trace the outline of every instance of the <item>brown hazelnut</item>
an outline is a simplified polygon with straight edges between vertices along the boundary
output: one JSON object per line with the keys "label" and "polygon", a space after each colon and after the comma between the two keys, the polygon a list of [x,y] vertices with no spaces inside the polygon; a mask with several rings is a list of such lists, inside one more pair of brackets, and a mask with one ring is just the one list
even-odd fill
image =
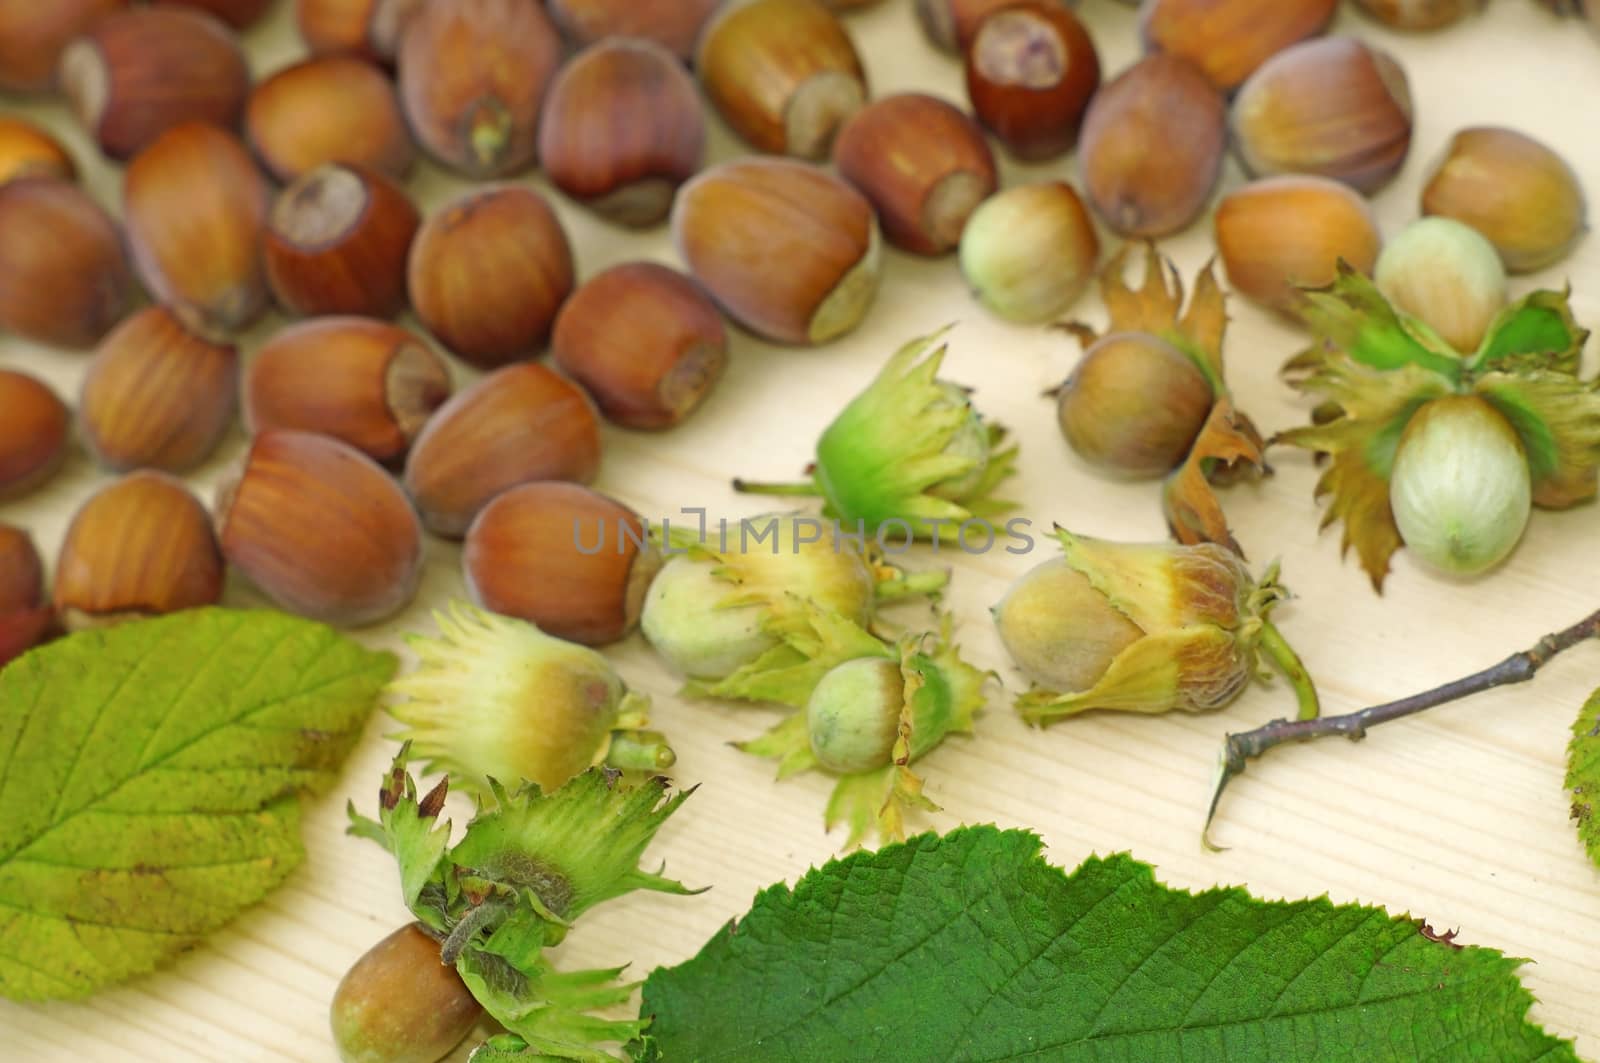
{"label": "brown hazelnut", "polygon": [[124,213],[132,259],[146,287],[158,299],[169,304],[200,332],[225,336],[247,327],[265,311],[269,296],[261,257],[270,190],[244,147],[232,134],[208,123],[190,122],[169,129],[136,155],[127,168],[123,193]]}
{"label": "brown hazelnut", "polygon": [[53,612],[44,601],[43,566],[32,540],[27,531],[0,523],[0,668],[42,641],[49,634],[53,621]]}
{"label": "brown hazelnut", "polygon": [[88,449],[103,466],[116,471],[147,467],[174,472],[187,471],[210,457],[231,423],[237,405],[238,359],[234,347],[214,344],[189,331],[170,308],[155,306],[139,311],[113,330],[100,346],[84,378],[80,400],[80,416]]}
{"label": "brown hazelnut", "polygon": [[70,415],[63,403],[48,386],[34,377],[20,371],[0,368],[0,408],[5,414],[0,420],[0,499],[20,496],[44,483],[58,470],[67,452],[70,428]]}
{"label": "brown hazelnut", "polygon": [[1483,10],[1488,0],[1357,0],[1357,6],[1370,16],[1387,25],[1401,30],[1422,31],[1444,28]]}
{"label": "brown hazelnut", "polygon": [[76,165],[66,150],[56,138],[42,128],[22,118],[0,115],[0,184],[27,177],[51,177],[71,181],[77,177]]}
{"label": "brown hazelnut", "polygon": [[430,531],[453,539],[463,536],[479,511],[501,492],[522,483],[546,479],[591,483],[599,468],[601,448],[598,421],[589,400],[576,385],[541,364],[523,363],[496,370],[457,394],[435,413],[416,441],[406,463],[404,482]]}
{"label": "brown hazelnut", "polygon": [[[919,23],[931,43],[945,51],[964,55],[983,21],[991,14],[1002,8],[1015,4],[1018,0],[915,0],[914,6]],[[1064,9],[1072,7],[1072,0],[1048,0]]]}
{"label": "brown hazelnut", "polygon": [[1222,197],[1215,215],[1216,244],[1232,288],[1251,299],[1291,316],[1298,314],[1303,303],[1302,287],[1322,287],[1334,282],[1340,260],[1362,273],[1371,274],[1381,248],[1381,238],[1372,210],[1364,198],[1339,181],[1313,176],[1285,176],[1254,181]]}
{"label": "brown hazelnut", "polygon": [[541,5],[523,0],[428,0],[411,19],[401,40],[398,69],[402,104],[418,142],[441,163],[472,178],[483,179],[508,175],[529,167],[535,159],[537,125],[546,88],[560,61],[560,38]]}
{"label": "brown hazelnut", "polygon": [[254,433],[275,429],[293,429],[329,435],[345,441],[383,464],[401,460],[429,417],[452,393],[448,368],[432,348],[406,330],[384,322],[355,317],[325,317],[291,325],[266,342],[249,365],[244,384],[244,409],[247,426]]}
{"label": "brown hazelnut", "polygon": [[628,37],[652,40],[668,48],[682,60],[689,60],[702,29],[723,0],[547,0],[546,7],[562,31],[581,45],[588,45],[607,37]]}
{"label": "brown hazelnut", "polygon": [[422,556],[421,530],[414,509],[394,480],[365,455],[337,439],[308,433],[274,430],[256,435],[236,476],[219,491],[216,507],[217,536],[225,559],[282,608],[327,623],[353,627],[374,623],[400,610],[413,599],[420,579]]}
{"label": "brown hazelnut", "polygon": [[188,7],[209,13],[237,30],[246,28],[260,19],[272,4],[274,0],[157,0],[164,6]]}
{"label": "brown hazelnut", "polygon": [[1406,77],[1400,65],[1388,54],[1352,37],[1329,37],[1300,43],[1271,58],[1247,80],[1232,103],[1231,123],[1241,161],[1254,176],[1267,176],[1284,173],[1307,173],[1338,179],[1369,195],[1395,176],[1408,154],[1412,132],[1412,104]]}
{"label": "brown hazelnut", "polygon": [[215,604],[222,594],[224,567],[207,511],[180,481],[159,472],[141,470],[100,489],[79,508],[67,531],[57,560],[52,603],[63,628],[73,631]]}
{"label": "brown hazelnut", "polygon": [[128,7],[130,0],[0,0],[0,92],[41,93],[50,91],[56,84],[59,58],[65,46],[103,15]]}
{"label": "brown hazelnut", "polygon": [[475,603],[493,612],[528,620],[552,636],[592,646],[608,645],[625,637],[636,628],[646,592],[662,561],[659,551],[649,539],[646,523],[632,510],[588,488],[572,483],[540,482],[520,485],[498,496],[480,512],[467,533],[462,559],[464,576]]}
{"label": "brown hazelnut", "polygon": [[295,20],[301,36],[313,55],[352,54],[387,63],[393,62],[398,52],[400,36],[409,20],[425,0],[295,0]]}
{"label": "brown hazelnut", "polygon": [[727,336],[720,314],[696,284],[676,271],[656,263],[636,262],[611,267],[581,285],[563,307],[553,328],[552,351],[556,365],[590,394],[606,418],[629,429],[662,429],[676,425],[696,409],[720,377],[727,360]]}
{"label": "brown hazelnut", "polygon": [[410,297],[419,320],[446,347],[476,367],[491,368],[536,354],[545,344],[558,309],[574,287],[572,250],[558,219],[540,194],[528,187],[501,186],[470,193],[438,210],[420,229],[410,255],[408,270]]}
{"label": "brown hazelnut", "polygon": [[834,146],[834,161],[840,175],[862,192],[874,208],[888,241],[902,249],[925,255],[939,255],[955,248],[970,214],[998,187],[995,161],[980,127],[968,114],[938,98],[918,93],[906,93],[883,98],[866,106],[843,125]]}
{"label": "brown hazelnut", "polygon": [[1421,200],[1422,214],[1450,217],[1477,230],[1493,244],[1510,272],[1525,272],[1540,269],[1565,257],[1587,229],[1584,191],[1575,172],[1559,154],[1540,142],[1513,130],[1494,127],[1475,127],[1458,131],[1425,180]]}
{"label": "brown hazelnut", "polygon": [[1054,0],[1025,0],[996,11],[982,21],[965,54],[966,87],[977,118],[1017,158],[1036,162],[1068,152],[1076,141],[1084,112],[1100,83],[1101,71],[1094,44],[1075,15]]}
{"label": "brown hazelnut", "polygon": [[1107,335],[1093,344],[1056,394],[1059,426],[1070,446],[1083,459],[1104,472],[1131,480],[1163,477],[1183,462],[1212,409],[1216,397],[1211,383],[1194,360],[1167,341],[1147,332],[1123,332]]}
{"label": "brown hazelnut", "polygon": [[82,348],[93,346],[122,316],[128,307],[133,283],[117,224],[87,193],[75,185],[51,178],[27,178],[0,185],[0,313],[0,326],[24,338],[55,347]]}
{"label": "brown hazelnut", "polygon": [[699,170],[705,149],[705,124],[696,84],[671,52],[653,42],[615,38],[591,46],[570,60],[555,77],[547,93],[539,133],[539,158],[552,183],[567,195],[615,221],[632,226],[650,226],[666,217],[677,188]]}
{"label": "brown hazelnut", "polygon": [[792,160],[748,158],[722,164],[696,177],[679,192],[672,218],[674,240],[690,271],[732,318],[765,337],[791,344],[822,344],[847,333],[861,321],[876,295],[881,266],[880,239],[870,203],[847,183],[812,165]]}
{"label": "brown hazelnut", "polygon": [[325,163],[338,162],[360,165],[400,180],[412,167],[415,150],[392,82],[382,70],[360,57],[338,55],[310,59],[286,68],[256,86],[246,107],[245,126],[251,146],[273,176],[284,182],[292,181]]}
{"label": "brown hazelnut", "polygon": [[820,160],[826,157],[838,128],[867,98],[866,75],[853,43],[837,17],[817,0],[755,0],[746,4],[729,5],[703,30],[694,63],[709,98],[736,133],[760,151]]}
{"label": "brown hazelnut", "polygon": [[305,317],[334,314],[351,314],[381,318],[393,317],[406,305],[406,266],[408,252],[421,220],[418,210],[401,187],[380,173],[347,164],[324,164],[297,180],[282,191],[272,208],[267,229],[265,264],[270,287],[277,301],[288,313]]}
{"label": "brown hazelnut", "polygon": [[1140,31],[1147,50],[1164,52],[1190,60],[1223,92],[1232,92],[1271,56],[1296,43],[1323,33],[1335,13],[1339,0],[1145,0],[1140,6]]}
{"label": "brown hazelnut", "polygon": [[236,124],[249,91],[250,73],[234,35],[224,24],[204,13],[178,8],[154,7],[115,12],[93,23],[86,33],[69,44],[61,55],[60,80],[80,121],[110,158],[128,159],[169,128],[187,121],[206,121],[229,129]]}
{"label": "brown hazelnut", "polygon": [[1185,59],[1158,53],[1141,59],[1096,93],[1085,118],[1079,146],[1086,194],[1097,214],[1115,231],[1125,236],[1154,237],[1170,234],[1187,226],[1202,212],[1217,182],[1226,144],[1226,107],[1220,94],[1200,70]]}

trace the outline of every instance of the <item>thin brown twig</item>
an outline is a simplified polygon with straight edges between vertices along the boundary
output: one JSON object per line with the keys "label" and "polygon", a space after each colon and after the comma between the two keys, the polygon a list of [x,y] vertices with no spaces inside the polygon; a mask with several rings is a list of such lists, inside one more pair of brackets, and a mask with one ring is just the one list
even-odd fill
{"label": "thin brown twig", "polygon": [[1484,670],[1424,692],[1343,715],[1294,720],[1279,718],[1252,731],[1226,736],[1220,773],[1209,808],[1202,837],[1207,848],[1218,849],[1209,841],[1209,832],[1227,783],[1245,771],[1250,761],[1285,743],[1337,736],[1360,741],[1370,728],[1500,686],[1530,681],[1552,658],[1588,639],[1600,636],[1600,610],[1575,624],[1540,639],[1532,648],[1514,654]]}

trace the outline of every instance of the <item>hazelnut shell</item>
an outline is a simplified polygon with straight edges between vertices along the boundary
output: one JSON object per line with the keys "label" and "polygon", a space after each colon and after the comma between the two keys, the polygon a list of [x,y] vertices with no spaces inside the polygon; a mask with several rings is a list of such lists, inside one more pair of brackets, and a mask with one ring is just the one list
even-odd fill
{"label": "hazelnut shell", "polygon": [[304,61],[280,71],[255,87],[246,107],[245,126],[252,148],[274,177],[287,183],[325,163],[340,162],[359,165],[400,180],[413,166],[415,149],[392,82],[378,66],[356,56],[327,56]]}
{"label": "hazelnut shell", "polygon": [[547,0],[546,6],[551,16],[566,35],[582,45],[588,45],[607,37],[626,37],[652,40],[668,48],[681,60],[690,60],[701,31],[723,0]]}
{"label": "hazelnut shell", "polygon": [[0,368],[0,409],[6,412],[0,419],[0,499],[17,497],[43,484],[58,470],[67,452],[71,426],[69,413],[64,404],[48,386],[33,376],[17,370]]}
{"label": "hazelnut shell", "polygon": [[725,163],[697,176],[680,191],[672,216],[674,241],[693,275],[732,318],[765,337],[789,344],[822,344],[850,331],[863,318],[875,296],[881,267],[880,240],[871,204],[849,184],[819,168],[802,162],[771,158],[748,158]]}
{"label": "hazelnut shell", "polygon": [[607,269],[580,286],[563,307],[553,329],[552,352],[556,365],[589,393],[607,419],[631,429],[664,429],[679,423],[699,406],[721,375],[727,359],[727,337],[722,318],[704,292],[690,278],[656,263],[634,262]]}
{"label": "hazelnut shell", "polygon": [[1147,50],[1164,52],[1191,60],[1223,92],[1232,92],[1268,59],[1289,46],[1323,32],[1336,12],[1339,0],[1144,0],[1139,10],[1140,32]]}
{"label": "hazelnut shell", "polygon": [[397,54],[401,35],[407,23],[425,0],[295,0],[295,20],[302,39],[313,55],[350,54],[391,64]]}
{"label": "hazelnut shell", "polygon": [[165,5],[191,8],[211,14],[236,30],[247,28],[261,18],[275,0],[158,0]]}
{"label": "hazelnut shell", "polygon": [[79,349],[93,346],[123,315],[129,304],[133,284],[121,233],[113,220],[87,193],[75,185],[51,178],[27,178],[0,185],[0,313],[0,327],[32,341],[56,347]]}
{"label": "hazelnut shell", "polygon": [[494,371],[458,393],[435,413],[416,441],[406,462],[404,482],[430,531],[453,539],[463,536],[480,510],[501,492],[520,484],[544,479],[591,483],[599,469],[601,450],[598,420],[589,400],[577,385],[542,365],[527,362]]}
{"label": "hazelnut shell", "polygon": [[30,177],[51,177],[69,181],[76,179],[77,169],[73,159],[60,142],[50,133],[29,121],[18,117],[0,115],[0,186],[10,181]]}
{"label": "hazelnut shell", "polygon": [[1100,83],[1101,69],[1094,44],[1074,13],[1054,0],[1023,0],[991,13],[980,25],[965,53],[966,88],[977,118],[1017,159],[1040,161],[1062,155],[1075,144],[1084,112]]}
{"label": "hazelnut shell", "polygon": [[123,206],[131,257],[145,286],[157,299],[171,305],[190,325],[207,334],[225,336],[247,327],[265,311],[269,299],[262,261],[264,230],[270,192],[247,150],[232,134],[205,122],[189,122],[168,129],[141,151],[127,167],[123,191]]}
{"label": "hazelnut shell", "polygon": [[[1015,4],[1018,0],[915,0],[914,9],[924,33],[933,44],[945,51],[964,55],[983,20],[999,9]],[[1071,0],[1048,0],[1065,9],[1073,6]]]}
{"label": "hazelnut shell", "polygon": [[438,210],[422,225],[410,253],[407,270],[410,296],[419,321],[447,348],[476,367],[493,368],[536,354],[546,342],[556,314],[574,286],[574,267],[571,246],[554,211],[537,191],[523,186],[500,186],[469,193]]}
{"label": "hazelnut shell", "polygon": [[237,406],[238,360],[235,348],[212,343],[187,329],[172,310],[157,305],[135,313],[109,334],[100,346],[84,378],[80,400],[80,413],[86,445],[102,465],[117,472],[145,466],[175,472],[187,471],[210,457],[231,423]]}
{"label": "hazelnut shell", "polygon": [[0,523],[0,616],[18,611],[37,607],[44,601],[44,573],[42,561],[28,531],[8,524]]}
{"label": "hazelnut shell", "polygon": [[59,57],[66,46],[103,15],[127,8],[132,0],[0,0],[0,92],[43,93],[51,91],[57,83]]}
{"label": "hazelnut shell", "polygon": [[329,437],[293,431],[266,431],[255,437],[235,478],[220,490],[215,508],[218,538],[224,557],[277,604],[289,611],[327,623],[354,627],[374,623],[391,615],[412,601],[420,578],[422,555],[421,529],[415,511],[397,484],[373,461],[345,443]]}

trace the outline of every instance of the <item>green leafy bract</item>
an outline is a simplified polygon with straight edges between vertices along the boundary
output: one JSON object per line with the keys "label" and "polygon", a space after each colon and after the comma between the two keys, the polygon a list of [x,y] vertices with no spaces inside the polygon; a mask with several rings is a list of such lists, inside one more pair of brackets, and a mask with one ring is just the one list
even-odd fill
{"label": "green leafy bract", "polygon": [[[552,967],[544,951],[563,940],[573,921],[592,906],[638,889],[686,895],[694,890],[638,866],[644,848],[690,792],[667,798],[665,778],[633,783],[612,769],[592,768],[548,795],[530,783],[511,793],[491,780],[492,803],[479,812],[452,847],[450,822],[439,823],[448,782],[420,797],[406,766],[410,750],[403,747],[379,791],[379,820],[359,816],[352,805],[350,832],[381,844],[397,858],[405,903],[418,920],[444,938],[440,956],[454,966],[475,998],[538,1059],[540,1054],[595,1063],[618,1058],[601,1045],[638,1037],[644,1022],[606,1019],[593,1013],[626,1004],[635,986],[617,982],[623,968],[561,972]],[[514,1039],[501,1039],[487,1054],[494,1059],[504,1046],[519,1048]]]}
{"label": "green leafy bract", "polygon": [[849,857],[759,894],[750,913],[718,935],[687,964],[655,971],[644,984],[643,1013],[654,1018],[640,1058],[671,1063],[846,1063],[883,1060],[998,1061],[1109,1061],[1252,1060],[1372,1063],[1437,1059],[1576,1061],[1572,1048],[1526,1020],[1532,997],[1514,975],[1521,962],[1490,949],[1453,947],[1415,920],[1390,917],[1380,909],[1315,900],[1264,903],[1233,887],[1193,894],[1157,884],[1151,868],[1126,856],[1088,860],[1070,875],[1045,863],[1037,836],[977,826]]}
{"label": "green leafy bract", "polygon": [[298,794],[328,788],[396,665],[392,655],[368,651],[327,626],[273,612],[206,609],[77,634],[25,655],[0,672],[0,873],[0,995],[25,1000],[79,996],[156,968],[224,925],[283,881],[302,859]]}
{"label": "green leafy bract", "polygon": [[1572,740],[1569,747],[1568,770],[1566,785],[1573,795],[1572,817],[1589,855],[1600,866],[1600,691],[1596,691],[1585,705],[1574,727]]}
{"label": "green leafy bract", "polygon": [[1491,325],[1479,350],[1472,358],[1472,369],[1477,372],[1500,370],[1513,372],[1523,368],[1553,371],[1573,375],[1578,373],[1582,350],[1589,333],[1577,325],[1570,308],[1569,291],[1538,290],[1503,310]]}
{"label": "green leafy bract", "polygon": [[1370,279],[1340,261],[1336,280],[1326,288],[1306,290],[1304,317],[1319,342],[1341,350],[1354,361],[1375,370],[1386,371],[1411,366],[1434,372],[1451,381],[1458,380],[1464,365],[1459,356],[1425,324],[1395,310]]}

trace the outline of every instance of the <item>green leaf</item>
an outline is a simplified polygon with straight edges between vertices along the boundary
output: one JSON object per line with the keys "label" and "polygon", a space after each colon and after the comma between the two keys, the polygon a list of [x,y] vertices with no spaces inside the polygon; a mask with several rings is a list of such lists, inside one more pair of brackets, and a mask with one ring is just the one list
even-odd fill
{"label": "green leaf", "polygon": [[1540,289],[1502,311],[1491,325],[1484,341],[1471,363],[1475,371],[1499,370],[1516,371],[1525,369],[1554,371],[1570,375],[1577,374],[1583,347],[1590,333],[1577,325],[1572,315],[1567,293]]}
{"label": "green leaf", "polygon": [[1572,792],[1572,818],[1591,858],[1600,866],[1600,691],[1596,691],[1585,705],[1575,725],[1568,753],[1568,770],[1566,785]]}
{"label": "green leaf", "polygon": [[396,668],[392,655],[370,652],[325,626],[276,613],[207,609],[81,633],[31,652],[0,672],[0,904],[0,996],[28,1000],[79,996],[150,970],[198,943],[278,885],[300,863],[298,792],[325,790],[358,738],[380,689]]}
{"label": "green leaf", "polygon": [[1489,373],[1475,382],[1475,389],[1507,418],[1523,443],[1532,476],[1534,503],[1542,507],[1561,510],[1595,497],[1600,460],[1600,381],[1582,381],[1574,376],[1556,370],[1523,368],[1514,373],[1502,372]]}
{"label": "green leaf", "polygon": [[1370,1063],[1439,1059],[1576,1061],[1572,1048],[1525,1020],[1532,997],[1514,976],[1520,961],[1483,948],[1461,949],[1430,939],[1416,920],[1390,918],[1383,910],[1321,900],[1260,902],[1236,887],[1193,894],[1160,886],[1149,867],[1125,856],[1088,860],[1070,876],[1044,862],[1037,836],[979,826],[854,856],[808,873],[792,890],[779,884],[758,895],[752,910],[682,966],[654,971],[644,986],[643,1013],[655,1017],[641,1056],[673,1063],[739,1063],[937,1059],[951,1063],[1014,1060],[1147,1062],[1220,1059]]}

